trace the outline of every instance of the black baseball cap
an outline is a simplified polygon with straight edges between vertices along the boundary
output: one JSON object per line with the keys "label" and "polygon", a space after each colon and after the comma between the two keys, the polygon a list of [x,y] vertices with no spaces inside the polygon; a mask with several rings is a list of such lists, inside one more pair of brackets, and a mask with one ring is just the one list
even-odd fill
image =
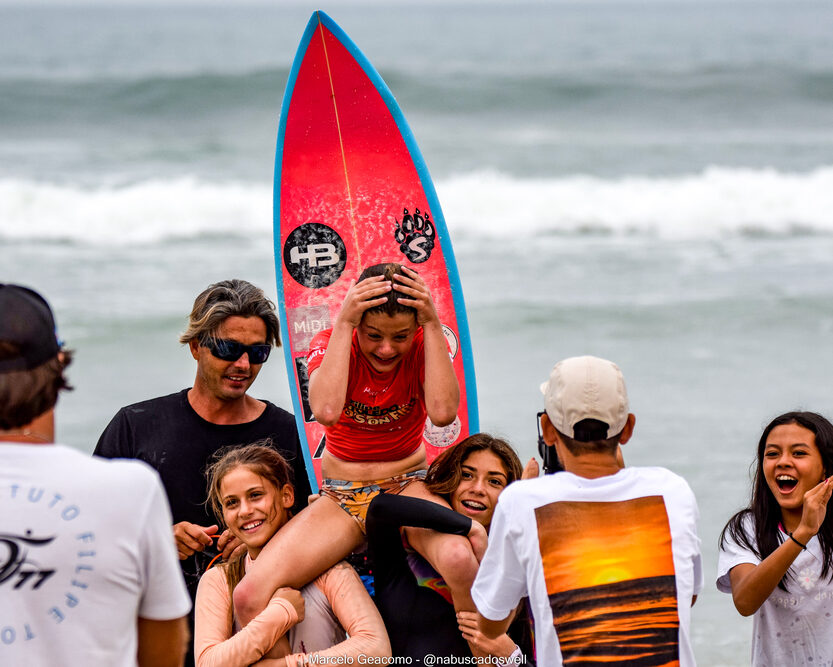
{"label": "black baseball cap", "polygon": [[18,354],[0,360],[0,373],[33,369],[54,358],[60,350],[53,314],[46,300],[32,289],[18,285],[0,283],[0,342],[12,343],[19,348]]}

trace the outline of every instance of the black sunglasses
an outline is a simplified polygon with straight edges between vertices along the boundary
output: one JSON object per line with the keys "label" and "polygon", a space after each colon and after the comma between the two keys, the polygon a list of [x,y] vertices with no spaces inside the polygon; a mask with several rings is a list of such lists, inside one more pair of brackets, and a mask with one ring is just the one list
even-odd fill
{"label": "black sunglasses", "polygon": [[213,356],[225,361],[237,361],[244,353],[248,354],[249,363],[254,364],[263,364],[268,358],[271,351],[271,345],[265,344],[246,345],[234,340],[224,339],[218,339],[209,337],[201,343],[209,349]]}

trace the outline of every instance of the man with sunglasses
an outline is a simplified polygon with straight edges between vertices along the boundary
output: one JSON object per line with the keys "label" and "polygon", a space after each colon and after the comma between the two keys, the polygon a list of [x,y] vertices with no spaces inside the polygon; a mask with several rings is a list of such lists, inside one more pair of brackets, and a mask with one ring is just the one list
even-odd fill
{"label": "man with sunglasses", "polygon": [[[193,600],[199,577],[216,552],[212,541],[218,529],[205,504],[206,486],[204,471],[212,456],[224,446],[249,443],[267,438],[292,466],[296,491],[296,512],[302,508],[311,491],[293,415],[269,402],[253,398],[247,393],[274,346],[280,345],[278,320],[272,303],[259,288],[244,280],[224,280],[210,286],[196,298],[187,329],[180,338],[180,342],[187,345],[197,364],[196,377],[192,387],[170,395],[134,404],[121,409],[102,433],[94,453],[107,458],[136,458],[146,461],[160,473],[172,508],[174,534],[184,575]],[[224,533],[217,540],[216,549],[228,558],[235,545]]]}

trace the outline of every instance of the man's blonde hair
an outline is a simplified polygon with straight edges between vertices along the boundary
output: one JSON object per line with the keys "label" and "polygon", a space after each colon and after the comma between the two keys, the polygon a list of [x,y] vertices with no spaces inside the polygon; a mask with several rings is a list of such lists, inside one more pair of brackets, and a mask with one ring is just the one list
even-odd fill
{"label": "man's blonde hair", "polygon": [[266,327],[266,343],[279,347],[280,343],[279,323],[275,310],[275,305],[265,295],[261,289],[244,280],[238,279],[219,281],[211,285],[196,298],[190,315],[188,328],[180,337],[180,343],[187,344],[194,340],[201,342],[216,336],[217,330],[226,319],[233,316],[246,317],[261,317]]}

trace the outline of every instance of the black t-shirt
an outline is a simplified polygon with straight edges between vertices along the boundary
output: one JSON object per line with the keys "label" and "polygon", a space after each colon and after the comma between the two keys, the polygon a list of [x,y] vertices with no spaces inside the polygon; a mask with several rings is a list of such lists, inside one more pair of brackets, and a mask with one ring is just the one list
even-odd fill
{"label": "black t-shirt", "polygon": [[[203,526],[216,524],[217,520],[206,503],[207,483],[204,472],[213,454],[224,446],[249,443],[269,437],[276,448],[288,462],[294,475],[295,497],[295,512],[300,511],[306,504],[310,488],[294,418],[290,413],[268,402],[264,411],[257,419],[243,424],[219,425],[206,421],[194,411],[187,399],[188,388],[174,394],[137,403],[123,408],[116,414],[99,439],[94,454],[107,458],[134,458],[147,462],[160,474],[171,508],[174,523],[186,521]],[[198,580],[208,562],[217,552],[209,547],[205,552],[180,562],[193,600]]]}

